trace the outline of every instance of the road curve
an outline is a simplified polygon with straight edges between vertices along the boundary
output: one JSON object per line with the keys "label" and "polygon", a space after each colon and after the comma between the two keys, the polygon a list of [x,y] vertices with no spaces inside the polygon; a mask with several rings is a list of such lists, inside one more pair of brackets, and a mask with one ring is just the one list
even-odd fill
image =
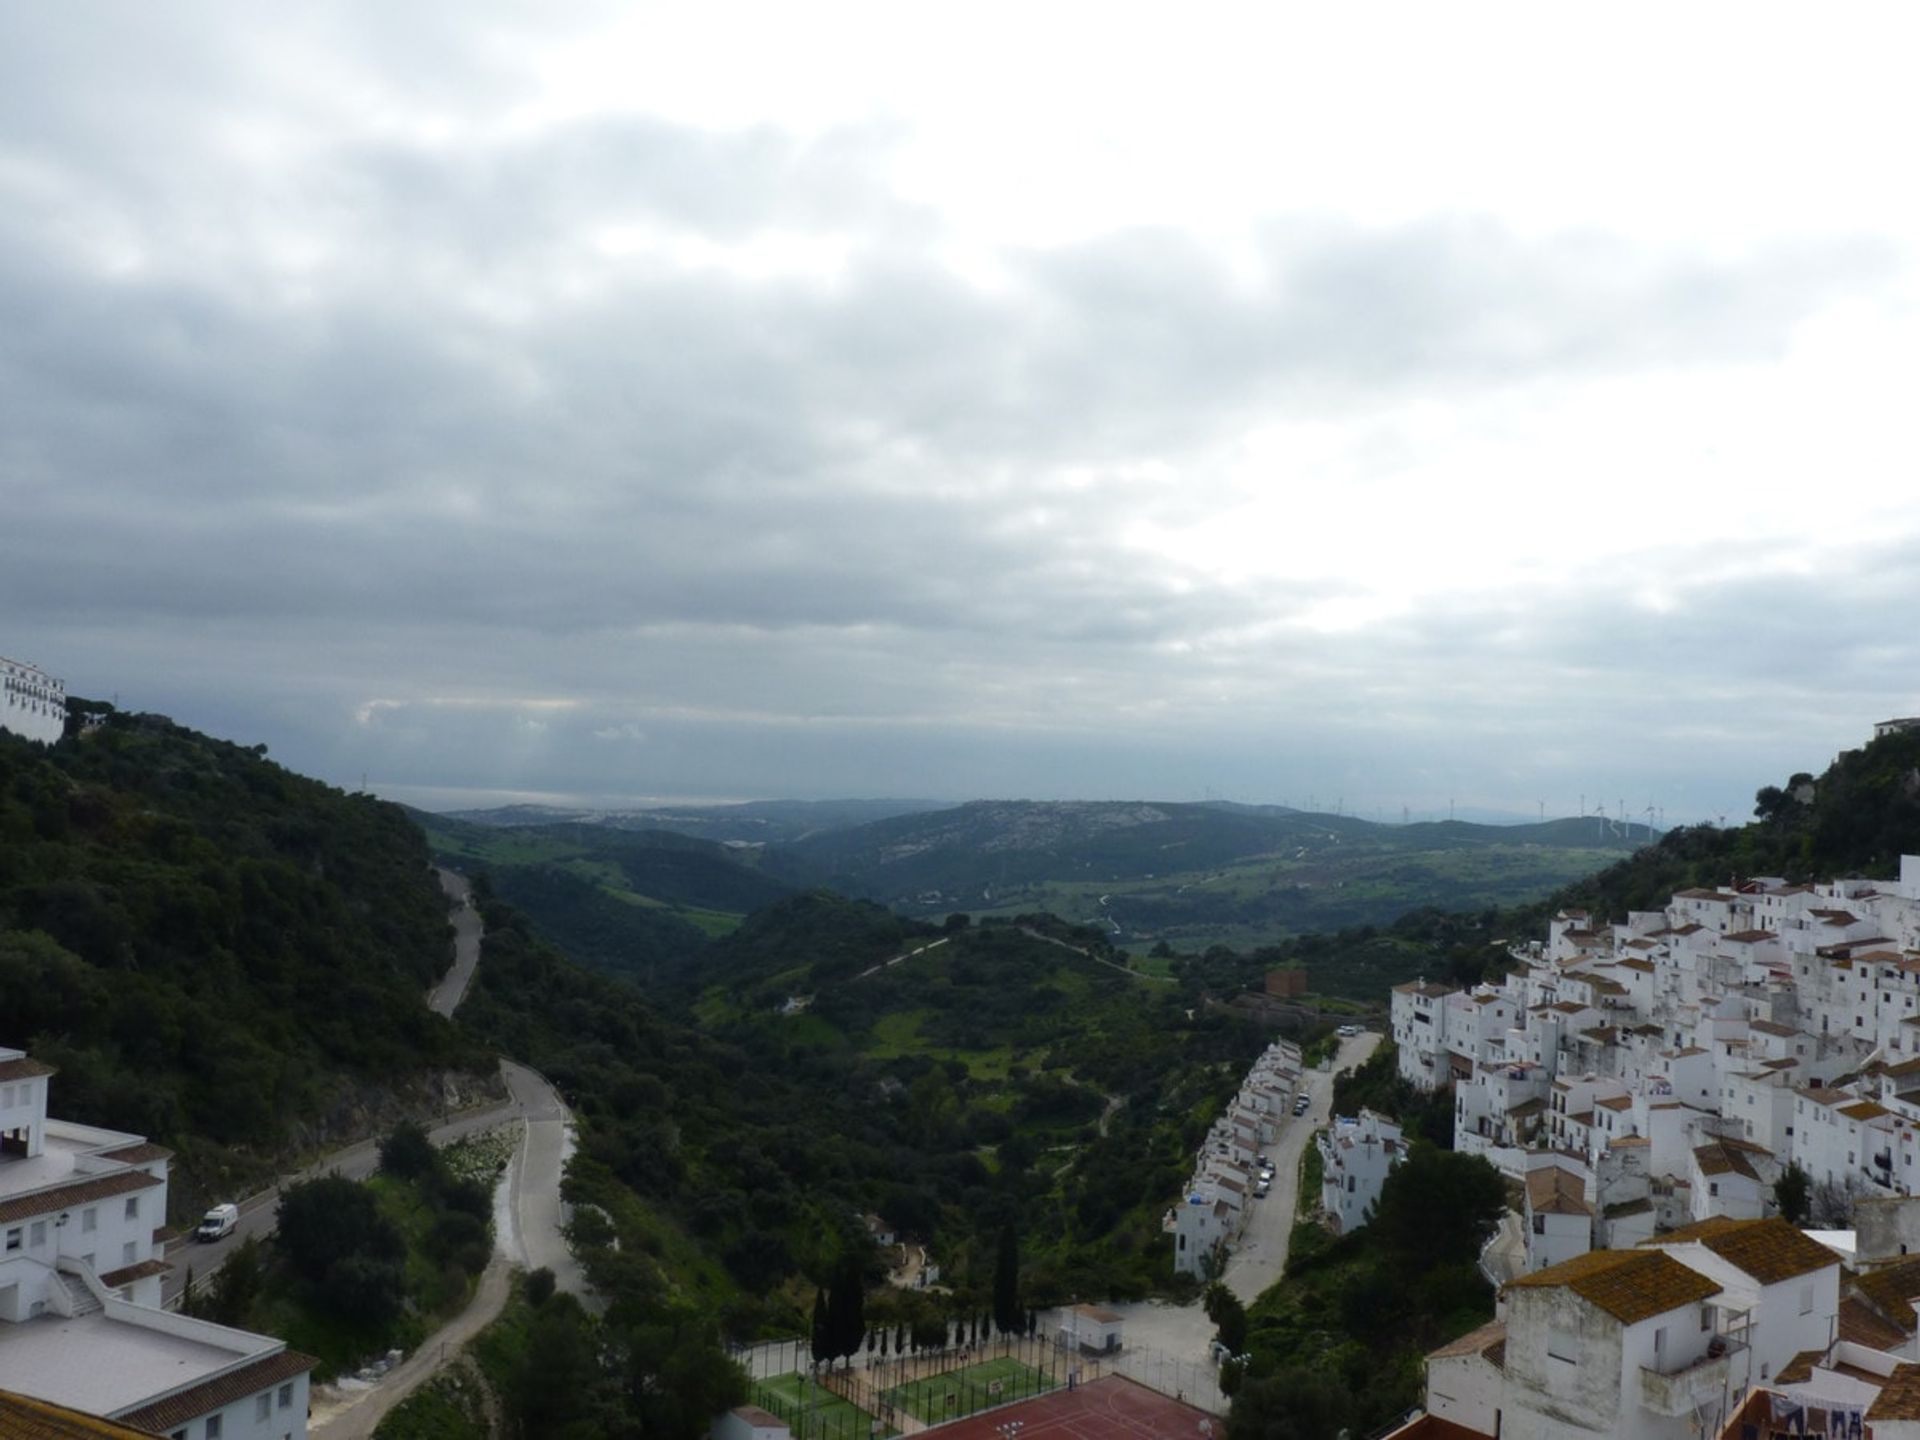
{"label": "road curve", "polygon": [[455,905],[449,918],[455,933],[455,951],[453,964],[428,994],[428,1005],[435,1013],[451,1018],[463,999],[478,964],[482,934],[482,922],[478,910],[472,905],[470,884],[465,877],[454,871],[435,867],[442,890]]}

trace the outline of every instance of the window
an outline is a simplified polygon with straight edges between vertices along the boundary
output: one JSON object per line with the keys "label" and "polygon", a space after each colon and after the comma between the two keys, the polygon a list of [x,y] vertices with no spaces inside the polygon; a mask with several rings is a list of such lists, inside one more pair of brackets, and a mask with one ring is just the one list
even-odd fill
{"label": "window", "polygon": [[1718,1182],[1710,1182],[1709,1187],[1710,1196],[1718,1197],[1719,1193]]}
{"label": "window", "polygon": [[81,1213],[81,1232],[90,1234],[97,1230],[98,1222],[97,1207],[87,1207]]}
{"label": "window", "polygon": [[1710,1331],[1712,1324],[1713,1307],[1704,1304],[1701,1308],[1700,1321],[1700,1328],[1702,1332]]}
{"label": "window", "polygon": [[134,1242],[125,1242],[122,1249],[122,1266],[134,1265],[136,1257],[136,1246]]}
{"label": "window", "polygon": [[[293,1386],[291,1382],[280,1385],[277,1400],[279,1408],[284,1409],[291,1407],[293,1396]],[[1180,1237],[1184,1246],[1185,1236]]]}
{"label": "window", "polygon": [[25,1231],[22,1227],[12,1227],[5,1232],[5,1253],[17,1252],[23,1248]]}
{"label": "window", "polygon": [[205,1423],[205,1434],[206,1440],[218,1440],[222,1433],[223,1414],[216,1413],[207,1417]]}
{"label": "window", "polygon": [[36,1249],[43,1247],[46,1242],[46,1220],[32,1222],[30,1229],[29,1246]]}
{"label": "window", "polygon": [[1812,1285],[1805,1285],[1800,1288],[1799,1299],[1799,1314],[1806,1315],[1812,1313],[1814,1292]]}
{"label": "window", "polygon": [[267,1421],[270,1417],[272,1406],[272,1396],[270,1392],[263,1392],[255,1397],[255,1422]]}
{"label": "window", "polygon": [[139,1196],[129,1196],[125,1202],[124,1219],[137,1219],[139,1215]]}

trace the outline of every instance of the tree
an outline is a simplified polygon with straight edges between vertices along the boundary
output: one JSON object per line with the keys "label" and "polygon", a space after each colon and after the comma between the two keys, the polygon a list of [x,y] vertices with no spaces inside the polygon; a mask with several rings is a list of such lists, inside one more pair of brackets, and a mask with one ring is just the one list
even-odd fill
{"label": "tree", "polygon": [[278,1214],[277,1243],[296,1273],[315,1284],[326,1279],[335,1266],[351,1257],[398,1263],[405,1258],[405,1241],[396,1228],[379,1211],[373,1192],[350,1180],[334,1175],[292,1185],[283,1193]]}
{"label": "tree", "polygon": [[844,1255],[836,1267],[827,1296],[827,1330],[829,1357],[850,1359],[858,1348],[866,1328],[864,1312],[864,1286],[858,1257],[849,1253]]}
{"label": "tree", "polygon": [[1248,1318],[1244,1305],[1222,1282],[1214,1281],[1207,1286],[1203,1299],[1204,1312],[1216,1326],[1217,1338],[1231,1355],[1245,1353],[1248,1333]]}
{"label": "tree", "polygon": [[1416,1143],[1405,1162],[1389,1172],[1369,1227],[1375,1240],[1418,1273],[1447,1262],[1475,1259],[1506,1208],[1505,1182],[1485,1159]]}
{"label": "tree", "polygon": [[[1317,1368],[1295,1365],[1262,1379],[1250,1379],[1237,1387],[1226,1431],[1228,1440],[1327,1440],[1353,1425],[1356,1408],[1353,1398],[1335,1376]],[[1230,1367],[1222,1365],[1223,1383]]]}
{"label": "tree", "polygon": [[812,1316],[810,1340],[810,1351],[812,1362],[816,1368],[831,1358],[834,1352],[828,1299],[825,1292],[817,1289]]}
{"label": "tree", "polygon": [[1811,1181],[1807,1171],[1796,1161],[1789,1163],[1774,1183],[1773,1192],[1775,1202],[1783,1218],[1797,1226],[1803,1225],[1809,1217],[1811,1202]]}
{"label": "tree", "polygon": [[381,1173],[404,1179],[422,1179],[435,1175],[440,1166],[439,1156],[423,1128],[412,1122],[403,1122],[379,1144],[379,1168]]}
{"label": "tree", "polygon": [[993,1277],[992,1311],[995,1327],[1003,1333],[1015,1333],[1023,1323],[1023,1310],[1019,1295],[1019,1250],[1013,1223],[1010,1218],[1004,1224],[1000,1233]]}
{"label": "tree", "polygon": [[552,1270],[546,1267],[539,1267],[528,1275],[525,1284],[526,1297],[530,1305],[537,1308],[545,1304],[554,1294],[556,1287],[556,1278]]}

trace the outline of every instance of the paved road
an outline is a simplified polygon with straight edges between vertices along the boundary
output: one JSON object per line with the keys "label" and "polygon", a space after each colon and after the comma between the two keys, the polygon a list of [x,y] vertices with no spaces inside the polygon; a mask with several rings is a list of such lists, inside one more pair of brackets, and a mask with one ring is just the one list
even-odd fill
{"label": "paved road", "polygon": [[455,907],[450,917],[455,933],[455,955],[453,964],[428,996],[429,1007],[437,1013],[450,1018],[463,999],[478,963],[482,933],[482,919],[471,903],[470,884],[463,875],[441,868],[436,868],[441,887]]}
{"label": "paved road", "polygon": [[[1280,1137],[1267,1151],[1276,1164],[1276,1178],[1269,1197],[1254,1201],[1248,1228],[1229,1260],[1223,1280],[1243,1303],[1250,1303],[1282,1275],[1297,1202],[1299,1164],[1314,1128],[1325,1123],[1331,1108],[1332,1078],[1337,1071],[1356,1066],[1370,1056],[1383,1037],[1370,1031],[1342,1042],[1331,1072],[1310,1071],[1303,1084],[1313,1101],[1307,1114],[1283,1120]],[[1179,1306],[1156,1300],[1112,1305],[1126,1318],[1125,1341],[1128,1352],[1139,1348],[1154,1358],[1149,1362],[1206,1365],[1215,1328],[1200,1305]],[[1189,1394],[1203,1394],[1197,1381]]]}
{"label": "paved road", "polygon": [[855,975],[854,980],[866,978],[883,970],[894,967],[907,960],[925,953],[948,943],[950,937],[945,937],[927,943],[877,964],[871,966]]}
{"label": "paved road", "polygon": [[1313,1129],[1328,1122],[1331,1111],[1333,1074],[1366,1061],[1383,1037],[1374,1031],[1342,1041],[1331,1072],[1311,1071],[1305,1078],[1305,1088],[1313,1101],[1307,1114],[1284,1122],[1279,1139],[1268,1149],[1277,1173],[1268,1198],[1253,1201],[1249,1225],[1229,1261],[1223,1280],[1241,1301],[1250,1303],[1282,1276],[1297,1205],[1299,1167]]}

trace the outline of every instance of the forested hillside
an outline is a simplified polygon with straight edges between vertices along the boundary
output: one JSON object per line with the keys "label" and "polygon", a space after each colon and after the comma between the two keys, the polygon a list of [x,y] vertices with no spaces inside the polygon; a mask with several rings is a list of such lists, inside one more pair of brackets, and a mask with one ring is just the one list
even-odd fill
{"label": "forested hillside", "polygon": [[[701,993],[691,1025],[662,1015],[637,991],[570,965],[509,908],[488,900],[488,957],[463,1021],[541,1068],[561,1086],[583,1119],[575,1197],[598,1203],[613,1220],[591,1260],[614,1284],[697,1298],[724,1314],[734,1334],[796,1333],[814,1293],[844,1252],[876,1264],[858,1216],[873,1211],[928,1243],[962,1296],[987,1290],[995,1234],[1009,1216],[1018,1220],[1036,1295],[1141,1294],[1172,1279],[1157,1217],[1186,1176],[1193,1147],[1266,1035],[1215,1015],[1190,1018],[1175,986],[1140,981],[1010,925],[931,932],[838,896],[802,896],[755,917],[725,949],[729,978]],[[899,965],[862,976],[869,966],[932,940],[943,942]],[[811,999],[804,1012],[781,1015],[774,1004],[796,986]]]}
{"label": "forested hillside", "polygon": [[57,1066],[55,1113],[145,1133],[181,1153],[181,1207],[205,1191],[272,1170],[278,1157],[346,1128],[393,1093],[443,1071],[492,1072],[488,1054],[422,1005],[421,994],[450,958],[446,914],[420,834],[397,807],[293,775],[254,750],[211,739],[152,716],[115,715],[94,732],[48,749],[0,734],[0,1039]]}

